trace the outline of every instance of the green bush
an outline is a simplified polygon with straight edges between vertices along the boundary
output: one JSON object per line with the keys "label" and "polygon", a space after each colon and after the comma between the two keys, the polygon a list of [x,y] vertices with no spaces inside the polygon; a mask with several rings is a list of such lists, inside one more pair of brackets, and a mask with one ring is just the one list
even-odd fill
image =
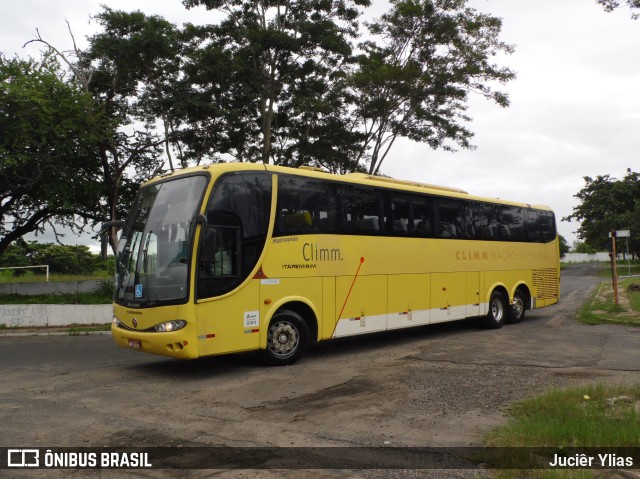
{"label": "green bush", "polygon": [[[105,261],[101,260],[99,255],[92,254],[87,246],[71,246],[48,243],[44,244],[20,241],[11,245],[0,258],[0,267],[48,265],[50,274],[76,275],[80,276],[101,273],[112,275],[115,269],[115,258],[110,257]],[[13,276],[22,276],[26,274],[34,274],[43,275],[45,270],[16,270],[9,273]]]}

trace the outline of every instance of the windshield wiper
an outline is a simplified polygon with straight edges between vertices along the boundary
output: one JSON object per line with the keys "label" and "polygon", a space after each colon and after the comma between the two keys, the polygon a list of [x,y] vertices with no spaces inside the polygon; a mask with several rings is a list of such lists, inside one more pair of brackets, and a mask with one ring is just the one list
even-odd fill
{"label": "windshield wiper", "polygon": [[143,256],[143,272],[147,274],[148,258],[148,252],[149,244],[151,239],[152,231],[150,230],[147,234],[147,238],[142,252]]}

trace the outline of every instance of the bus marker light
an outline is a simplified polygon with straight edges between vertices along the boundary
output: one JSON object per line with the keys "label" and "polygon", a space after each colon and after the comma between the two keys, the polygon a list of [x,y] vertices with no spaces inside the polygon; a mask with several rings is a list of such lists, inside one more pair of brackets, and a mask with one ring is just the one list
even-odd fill
{"label": "bus marker light", "polygon": [[270,299],[265,299],[264,302],[265,305],[268,305],[272,303],[272,300]]}

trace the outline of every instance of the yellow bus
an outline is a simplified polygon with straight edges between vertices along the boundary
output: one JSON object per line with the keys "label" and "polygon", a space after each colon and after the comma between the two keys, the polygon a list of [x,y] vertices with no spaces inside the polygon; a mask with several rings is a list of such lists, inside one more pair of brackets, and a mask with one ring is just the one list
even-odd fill
{"label": "yellow bus", "polygon": [[526,310],[551,305],[559,301],[559,249],[554,214],[548,207],[476,197],[461,190],[361,174],[335,175],[304,167],[297,169],[249,163],[231,163],[189,168],[151,180],[141,187],[122,231],[117,262],[112,332],[115,342],[123,347],[182,359],[255,350],[270,364],[283,365],[297,361],[311,343],[328,339],[478,317],[488,329],[522,321]]}

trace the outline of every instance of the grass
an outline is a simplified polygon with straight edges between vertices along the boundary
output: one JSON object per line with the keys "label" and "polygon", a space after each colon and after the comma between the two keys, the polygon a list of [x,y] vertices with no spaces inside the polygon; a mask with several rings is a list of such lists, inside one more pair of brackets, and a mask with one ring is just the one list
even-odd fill
{"label": "grass", "polygon": [[87,335],[92,332],[101,331],[110,331],[110,324],[106,324],[102,325],[89,326],[77,327],[72,327],[68,329],[69,336],[76,336]]}
{"label": "grass", "polygon": [[487,439],[487,445],[494,446],[553,447],[632,447],[640,446],[640,385],[632,386],[607,386],[599,384],[564,390],[555,389],[541,396],[527,399],[512,405],[510,411],[512,418],[507,425],[491,433]]}
{"label": "grass", "polygon": [[628,278],[619,281],[618,290],[618,305],[615,304],[613,288],[611,282],[603,282],[598,289],[578,313],[578,319],[585,324],[618,324],[630,326],[640,326],[640,292],[629,292],[628,288],[631,283],[640,284],[640,279],[636,278]]}
{"label": "grass", "polygon": [[[487,436],[485,445],[493,447],[552,448],[553,452],[569,448],[594,448],[597,453],[609,447],[640,447],[640,385],[630,386],[608,386],[598,384],[564,390],[554,389],[543,395],[518,402],[510,407],[510,419],[505,426],[495,430]],[[548,469],[506,469],[497,471],[494,477],[499,479],[526,478],[569,478],[573,479],[598,477],[588,470]],[[516,450],[513,454],[526,454],[530,457],[520,457],[531,462],[533,452],[525,450]],[[511,458],[499,458],[502,464]],[[547,459],[536,458],[546,462]]]}
{"label": "grass", "polygon": [[[44,272],[39,271],[35,272],[30,270],[26,270],[16,277],[14,271],[7,270],[3,271],[0,271],[0,284],[19,283],[27,283],[46,282],[46,277]],[[49,282],[72,282],[90,280],[105,280],[113,278],[113,273],[102,272],[98,272],[90,275],[49,274]]]}
{"label": "grass", "polygon": [[[640,260],[632,260],[628,261],[619,259],[617,262],[617,272],[618,276],[629,276],[627,275],[635,276],[640,275]],[[610,263],[602,263],[603,267],[600,272],[599,275],[605,278],[611,278],[611,267]]]}

